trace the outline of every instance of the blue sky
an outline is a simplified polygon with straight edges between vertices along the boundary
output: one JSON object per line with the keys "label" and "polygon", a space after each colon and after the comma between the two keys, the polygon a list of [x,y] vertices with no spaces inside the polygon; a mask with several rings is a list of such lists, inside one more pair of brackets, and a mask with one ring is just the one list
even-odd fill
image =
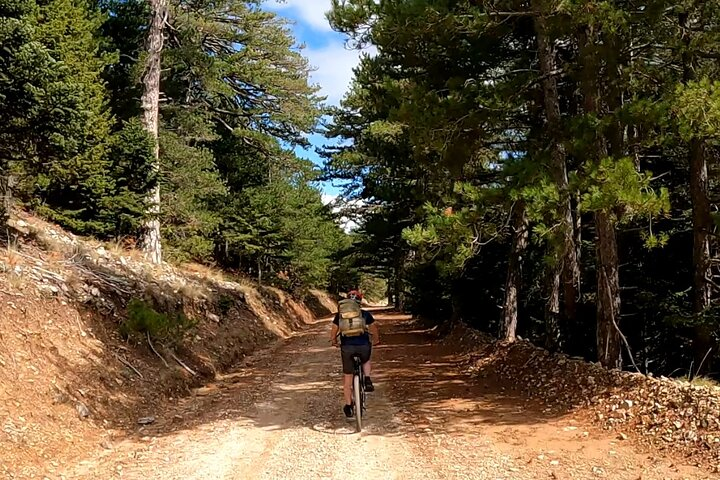
{"label": "blue sky", "polygon": [[[353,75],[352,70],[359,62],[360,52],[345,48],[345,36],[333,31],[325,18],[325,14],[330,8],[331,0],[268,0],[265,7],[294,22],[293,29],[297,42],[307,46],[303,52],[315,69],[312,73],[312,83],[320,86],[322,95],[327,96],[327,104],[338,105],[349,86]],[[322,163],[315,152],[313,147],[319,147],[328,142],[320,134],[309,137],[313,148],[298,151],[299,156],[313,160],[317,165]],[[337,195],[338,189],[326,183],[322,189],[328,199]]]}

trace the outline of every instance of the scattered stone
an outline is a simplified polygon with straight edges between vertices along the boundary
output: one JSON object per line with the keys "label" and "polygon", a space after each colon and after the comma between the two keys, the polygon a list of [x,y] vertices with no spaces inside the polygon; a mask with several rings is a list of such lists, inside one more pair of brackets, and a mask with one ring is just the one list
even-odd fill
{"label": "scattered stone", "polygon": [[476,342],[482,346],[471,360],[471,371],[481,379],[495,374],[509,385],[524,385],[529,397],[545,402],[549,413],[555,414],[585,408],[601,428],[615,431],[617,438],[624,441],[634,437],[646,444],[664,448],[672,443],[674,449],[703,463],[710,461],[714,464],[720,462],[720,434],[720,387],[692,385],[663,377],[655,378],[632,372],[605,369],[600,365],[573,359],[569,360],[566,355],[551,353],[527,342],[501,343],[489,339]]}
{"label": "scattered stone", "polygon": [[53,285],[45,284],[41,284],[37,286],[38,293],[39,292],[48,295],[55,295],[59,293],[60,292],[59,288]]}
{"label": "scattered stone", "polygon": [[53,403],[56,404],[63,404],[67,403],[70,399],[68,395],[64,392],[57,392],[53,397]]}
{"label": "scattered stone", "polygon": [[141,425],[148,425],[153,423],[157,420],[154,416],[150,416],[146,417],[138,418],[137,423]]}
{"label": "scattered stone", "polygon": [[81,419],[87,418],[90,414],[90,412],[88,408],[85,404],[81,402],[77,402],[75,406],[76,410],[78,414]]}

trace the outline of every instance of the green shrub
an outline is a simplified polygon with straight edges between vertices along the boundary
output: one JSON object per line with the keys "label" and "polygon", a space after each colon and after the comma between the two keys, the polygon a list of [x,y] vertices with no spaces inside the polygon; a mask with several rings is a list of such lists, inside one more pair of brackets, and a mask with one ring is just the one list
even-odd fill
{"label": "green shrub", "polygon": [[228,314],[235,304],[235,300],[231,296],[222,294],[218,300],[218,307],[220,312],[223,316]]}
{"label": "green shrub", "polygon": [[158,312],[144,301],[137,299],[133,299],[129,304],[127,308],[127,319],[120,325],[120,330],[123,335],[128,338],[138,335],[145,336],[149,335],[152,339],[177,341],[195,324],[182,313],[167,314]]}

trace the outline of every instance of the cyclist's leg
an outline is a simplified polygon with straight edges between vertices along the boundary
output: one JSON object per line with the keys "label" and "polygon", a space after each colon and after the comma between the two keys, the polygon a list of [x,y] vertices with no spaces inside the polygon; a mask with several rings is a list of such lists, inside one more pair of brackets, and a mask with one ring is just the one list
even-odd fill
{"label": "cyclist's leg", "polygon": [[343,390],[345,405],[352,405],[352,390],[353,374],[343,374]]}
{"label": "cyclist's leg", "polygon": [[352,390],[353,368],[353,358],[352,358],[354,350],[352,346],[342,346],[341,349],[342,366],[343,376],[343,393],[345,405],[347,406],[352,404]]}
{"label": "cyclist's leg", "polygon": [[365,385],[366,390],[370,392],[374,391],[374,387],[372,381],[370,377],[372,369],[371,360],[372,347],[369,343],[367,346],[362,346],[360,354],[362,363]]}
{"label": "cyclist's leg", "polygon": [[359,356],[362,363],[363,371],[364,375],[368,376],[371,371],[371,359],[372,347],[369,343],[368,345],[362,345],[357,347],[357,353]]}

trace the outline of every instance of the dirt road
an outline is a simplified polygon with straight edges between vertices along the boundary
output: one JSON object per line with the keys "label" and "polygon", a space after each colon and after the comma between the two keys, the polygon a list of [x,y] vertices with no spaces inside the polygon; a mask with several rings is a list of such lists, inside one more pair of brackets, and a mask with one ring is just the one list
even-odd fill
{"label": "dirt road", "polygon": [[283,343],[256,356],[235,371],[168,409],[158,407],[158,421],[124,442],[90,454],[92,458],[66,474],[66,478],[179,479],[493,479],[694,479],[711,478],[706,472],[638,452],[629,441],[623,441],[580,422],[581,416],[551,416],[544,408],[506,390],[495,382],[483,383],[468,377],[447,345],[434,345],[431,333],[415,330],[409,319],[396,315],[377,313],[383,334],[383,345],[374,350],[376,392],[370,394],[366,431],[359,435],[342,414],[338,352],[327,344],[328,322],[320,322]]}

